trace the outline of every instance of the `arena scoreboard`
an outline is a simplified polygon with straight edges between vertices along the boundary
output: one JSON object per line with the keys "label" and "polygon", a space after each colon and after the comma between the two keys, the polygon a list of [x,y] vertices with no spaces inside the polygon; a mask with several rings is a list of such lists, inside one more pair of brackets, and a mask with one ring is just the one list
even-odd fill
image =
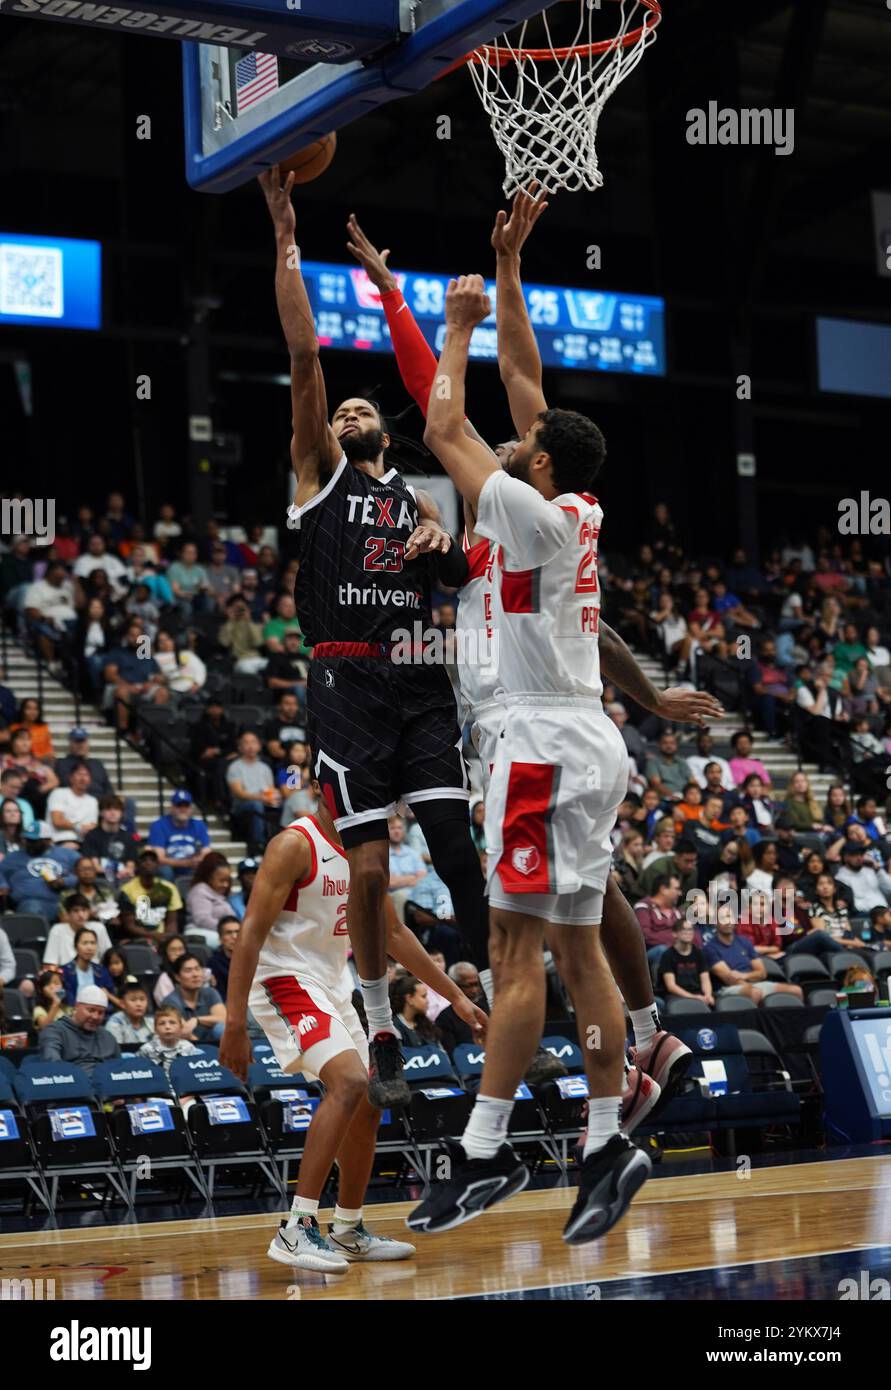
{"label": "arena scoreboard", "polygon": [[[586,289],[530,284],[523,289],[544,366],[548,367],[653,376],[665,376],[665,302],[660,298],[596,289]],[[316,321],[318,336],[322,347],[355,351],[390,352],[393,348],[378,292],[361,268],[306,260],[301,267]],[[409,272],[393,274],[426,339],[437,356],[441,351],[445,333],[445,296],[449,277],[431,273]],[[475,329],[470,346],[470,359],[496,361],[495,282],[486,281],[486,289],[493,303],[493,314]]]}

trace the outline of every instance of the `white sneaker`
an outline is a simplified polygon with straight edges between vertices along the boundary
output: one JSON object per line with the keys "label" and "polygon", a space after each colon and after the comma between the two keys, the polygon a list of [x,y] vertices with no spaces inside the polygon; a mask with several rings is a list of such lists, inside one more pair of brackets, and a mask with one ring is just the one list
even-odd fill
{"label": "white sneaker", "polygon": [[373,1234],[360,1222],[354,1227],[335,1235],[333,1229],[330,1225],[327,1238],[330,1248],[341,1253],[351,1262],[393,1261],[409,1259],[415,1255],[417,1249],[409,1243]]}
{"label": "white sneaker", "polygon": [[302,1218],[298,1224],[289,1230],[286,1221],[281,1221],[280,1226],[267,1251],[268,1257],[283,1264],[305,1270],[324,1273],[345,1273],[349,1267],[348,1260],[333,1250],[322,1235],[316,1219],[308,1216]]}

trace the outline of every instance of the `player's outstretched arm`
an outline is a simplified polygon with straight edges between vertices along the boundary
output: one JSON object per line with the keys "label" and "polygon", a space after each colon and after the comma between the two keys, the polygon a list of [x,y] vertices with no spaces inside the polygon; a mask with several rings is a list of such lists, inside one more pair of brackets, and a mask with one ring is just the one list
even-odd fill
{"label": "player's outstretched arm", "polygon": [[[379,292],[390,332],[401,380],[425,417],[437,366],[437,360],[406,302],[388,265],[389,249],[378,251],[359,226],[355,214],[350,214],[347,225],[349,237],[348,249],[360,263]],[[471,423],[465,419],[464,428],[470,436],[484,442]]]}
{"label": "player's outstretched arm", "polygon": [[247,1013],[248,997],[261,950],[295,883],[303,880],[311,869],[311,850],[307,837],[301,833],[282,831],[269,842],[252,889],[247,909],[231,961],[227,989],[227,1017],[219,1054],[220,1064],[230,1068],[244,1082],[252,1054],[247,1029]]}
{"label": "player's outstretched arm", "polygon": [[387,930],[388,954],[401,965],[425,984],[447,999],[457,1015],[463,1019],[474,1031],[475,1038],[480,1039],[485,1036],[489,1017],[473,1004],[451,978],[437,967],[416,936],[399,919],[391,899],[387,897],[385,904],[385,913]]}
{"label": "player's outstretched arm", "polygon": [[429,400],[424,441],[440,461],[456,487],[476,510],[480,489],[491,474],[500,471],[496,456],[479,438],[468,436],[464,428],[466,377],[469,346],[474,327],[491,314],[491,306],[481,275],[471,275],[450,281],[446,296],[446,334],[438,369]]}
{"label": "player's outstretched arm", "polygon": [[677,687],[659,691],[642,671],[630,649],[618,633],[601,620],[599,627],[599,645],[601,672],[605,678],[616,685],[646,710],[668,721],[703,725],[710,719],[718,719],[724,715],[723,707],[715,698],[706,692]]}
{"label": "player's outstretched arm", "polygon": [[521,190],[514,197],[510,217],[503,211],[498,212],[491,240],[496,253],[496,313],[499,371],[508,396],[512,418],[519,437],[523,438],[540,413],[548,408],[543,392],[541,360],[522,290],[520,253],[525,242],[548,204]]}
{"label": "player's outstretched arm", "polygon": [[295,176],[290,173],[282,186],[279,166],[273,166],[258,178],[273,222],[276,240],[275,290],[279,316],[291,360],[291,382],[293,433],[291,459],[298,486],[296,501],[298,506],[309,500],[340,457],[341,449],[328,423],[326,392],[319,359],[319,345],[312,312],[300,267],[300,253],[295,241],[296,220],[291,197]]}

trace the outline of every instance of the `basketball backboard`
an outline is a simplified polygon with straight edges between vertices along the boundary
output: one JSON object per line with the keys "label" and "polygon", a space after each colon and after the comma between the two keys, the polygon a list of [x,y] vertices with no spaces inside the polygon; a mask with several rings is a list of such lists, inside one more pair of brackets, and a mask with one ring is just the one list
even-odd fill
{"label": "basketball backboard", "polygon": [[[377,106],[423,88],[471,50],[547,7],[553,0],[280,0],[276,8],[271,0],[245,0],[226,9],[252,12],[257,30],[266,26],[270,40],[239,47],[191,42],[183,45],[187,179],[195,189],[223,193],[248,181],[270,166],[329,132],[341,128]],[[268,12],[277,11],[277,30],[273,38]],[[281,28],[286,28],[289,42],[281,42]],[[222,6],[215,6],[218,23]]]}

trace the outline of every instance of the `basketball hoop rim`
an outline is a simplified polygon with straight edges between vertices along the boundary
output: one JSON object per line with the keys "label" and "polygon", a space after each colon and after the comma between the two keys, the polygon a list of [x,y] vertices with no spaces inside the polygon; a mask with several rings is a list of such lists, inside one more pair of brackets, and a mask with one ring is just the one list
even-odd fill
{"label": "basketball hoop rim", "polygon": [[[637,0],[648,12],[643,23],[634,30],[623,36],[588,44],[558,48],[531,49],[525,48],[510,49],[490,44],[482,45],[455,64],[448,71],[471,62],[500,67],[518,60],[531,60],[537,62],[557,61],[573,57],[594,57],[602,55],[617,47],[625,49],[633,47],[644,39],[645,31],[653,32],[662,19],[661,0]],[[621,0],[612,0],[617,4]]]}

